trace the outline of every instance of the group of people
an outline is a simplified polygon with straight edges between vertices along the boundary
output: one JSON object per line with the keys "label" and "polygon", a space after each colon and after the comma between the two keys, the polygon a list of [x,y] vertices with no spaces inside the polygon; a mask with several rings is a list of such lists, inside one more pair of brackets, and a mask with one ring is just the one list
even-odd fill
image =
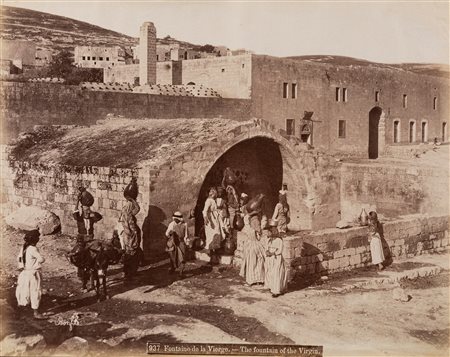
{"label": "group of people", "polygon": [[[39,311],[42,293],[41,284],[42,277],[41,272],[41,267],[45,260],[40,253],[36,246],[40,239],[40,233],[38,229],[27,232],[24,236],[24,243],[20,250],[18,257],[18,267],[22,270],[19,275],[16,290],[16,297],[19,308],[30,305],[34,312],[35,319],[46,319]],[[123,207],[117,224],[113,232],[113,236],[119,237],[122,254],[122,260],[124,267],[124,282],[129,283],[136,274],[140,262],[143,256],[142,250],[140,246],[141,242],[141,232],[136,220],[136,216],[140,210],[139,205],[134,198],[129,195],[125,194],[126,202]],[[91,208],[93,201],[93,197],[89,193],[80,187],[80,194],[73,217],[77,224],[77,246],[88,250],[90,243],[94,242],[94,225],[103,218],[100,213],[92,211]],[[81,280],[85,282],[89,271],[83,267],[79,267],[77,273]],[[89,202],[83,202],[82,194],[86,194]]]}
{"label": "group of people", "polygon": [[260,194],[253,200],[254,204],[250,201],[243,207],[242,212],[244,215],[244,227],[242,231],[245,235],[245,239],[243,247],[243,257],[241,266],[240,275],[245,278],[247,286],[259,285],[270,291],[273,297],[277,297],[285,292],[287,287],[287,280],[286,271],[282,254],[283,246],[283,237],[287,231],[287,225],[289,222],[289,206],[287,203],[286,191],[281,190],[279,194],[279,201],[275,207],[272,219],[268,220],[263,211],[264,203],[264,195]]}
{"label": "group of people", "polygon": [[[259,194],[251,199],[246,193],[239,194],[230,175],[231,170],[227,167],[221,187],[211,187],[202,212],[206,242],[205,246],[209,251],[212,258],[222,246],[224,239],[235,239],[235,231],[240,231],[245,236],[240,274],[249,286],[258,285],[269,290],[274,298],[286,292],[287,279],[283,256],[283,238],[286,234],[290,216],[290,210],[287,200],[287,189],[284,185],[279,192],[279,198],[270,220],[266,217],[264,208],[265,194]],[[19,266],[22,270],[18,278],[16,296],[19,306],[31,305],[36,319],[44,318],[38,311],[41,298],[41,266],[45,261],[36,246],[40,236],[38,229],[25,233],[24,240],[18,258]],[[143,255],[141,247],[141,232],[136,220],[140,208],[135,198],[125,193],[126,203],[123,207],[117,224],[112,235],[119,239],[122,252],[122,260],[124,268],[124,283],[130,282],[136,274]],[[189,243],[188,229],[181,212],[177,211],[173,215],[165,233],[166,237],[166,251],[170,259],[170,272],[178,271],[181,277],[184,271],[186,248]],[[94,225],[102,219],[102,215],[91,210],[93,196],[89,204],[83,204],[83,200],[79,199],[73,217],[77,223],[78,232],[77,243],[84,247],[94,240]],[[369,215],[369,238],[372,261],[380,269],[384,268],[383,263],[385,259],[380,234],[380,225],[376,212],[371,211]],[[88,272],[79,267],[78,276],[83,279]]]}
{"label": "group of people", "polygon": [[[130,283],[135,276],[140,262],[143,257],[143,252],[141,248],[141,231],[137,223],[136,216],[140,212],[140,207],[135,198],[130,195],[124,194],[126,201],[122,209],[117,223],[113,231],[113,237],[119,238],[121,248],[123,253],[122,258],[124,274],[124,280],[125,284]],[[76,209],[72,215],[77,224],[78,233],[77,238],[77,244],[83,248],[89,247],[89,243],[94,240],[94,224],[100,221],[103,217],[100,213],[92,211],[89,205],[83,205],[82,200],[78,200]],[[84,268],[78,268],[78,276],[83,280],[83,276],[90,273]]]}

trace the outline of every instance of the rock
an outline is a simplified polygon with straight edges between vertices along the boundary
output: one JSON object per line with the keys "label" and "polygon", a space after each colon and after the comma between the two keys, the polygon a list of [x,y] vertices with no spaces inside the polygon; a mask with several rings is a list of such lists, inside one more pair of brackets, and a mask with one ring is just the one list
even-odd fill
{"label": "rock", "polygon": [[79,357],[86,356],[88,353],[89,345],[88,341],[80,337],[76,336],[66,340],[60,345],[56,349],[53,355],[56,356],[73,356],[75,355]]}
{"label": "rock", "polygon": [[55,214],[49,211],[39,207],[31,206],[23,206],[18,209],[5,218],[6,224],[16,229],[27,230],[31,230],[39,228],[41,235],[48,235],[56,231],[57,228],[61,225],[60,220]]}
{"label": "rock", "polygon": [[393,296],[394,300],[405,302],[408,302],[412,297],[406,293],[404,289],[400,288],[397,288],[393,290]]}
{"label": "rock", "polygon": [[28,351],[32,350],[38,353],[38,351],[42,352],[46,346],[46,344],[43,336],[39,334],[19,337],[16,337],[16,334],[12,334],[7,336],[1,341],[0,346],[0,355],[4,356],[9,355],[19,355],[23,354]]}
{"label": "rock", "polygon": [[343,229],[348,228],[350,227],[350,223],[349,222],[344,220],[341,220],[336,223],[336,228]]}

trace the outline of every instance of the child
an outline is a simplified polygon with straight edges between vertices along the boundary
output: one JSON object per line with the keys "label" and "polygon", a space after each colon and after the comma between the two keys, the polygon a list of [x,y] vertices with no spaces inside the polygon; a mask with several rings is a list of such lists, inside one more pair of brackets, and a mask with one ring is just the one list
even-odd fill
{"label": "child", "polygon": [[273,297],[275,298],[281,295],[286,291],[287,283],[287,278],[285,269],[284,260],[282,256],[283,242],[277,230],[276,226],[271,226],[269,232],[268,248],[266,252],[265,269],[265,288],[269,289]]}
{"label": "child", "polygon": [[41,314],[38,311],[41,299],[41,282],[42,278],[41,273],[41,265],[45,260],[40,254],[36,246],[39,240],[40,234],[38,230],[28,231],[24,237],[24,243],[20,251],[18,258],[19,268],[23,269],[19,276],[16,291],[16,297],[19,306],[25,306],[31,303],[35,319],[44,319],[45,317]]}
{"label": "child", "polygon": [[275,207],[272,219],[278,221],[278,225],[279,231],[280,233],[285,234],[287,233],[287,226],[289,222],[290,218],[290,209],[287,200],[286,194],[280,193],[279,196],[279,201]]}
{"label": "child", "polygon": [[382,245],[381,238],[378,232],[377,225],[373,224],[369,224],[369,239],[371,255],[372,260],[372,264],[377,265],[378,265],[378,269],[380,270],[384,269],[383,263],[385,259]]}

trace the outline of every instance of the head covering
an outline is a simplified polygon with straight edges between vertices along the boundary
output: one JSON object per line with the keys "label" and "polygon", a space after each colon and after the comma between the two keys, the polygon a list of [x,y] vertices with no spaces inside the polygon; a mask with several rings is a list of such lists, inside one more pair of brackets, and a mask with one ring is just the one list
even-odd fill
{"label": "head covering", "polygon": [[183,216],[181,212],[177,211],[173,213],[173,217],[174,219],[183,220]]}
{"label": "head covering", "polygon": [[241,198],[245,198],[249,196],[245,193],[241,193],[241,197],[240,195]]}
{"label": "head covering", "polygon": [[29,243],[35,241],[40,237],[40,233],[38,229],[34,229],[36,230],[27,231],[25,234],[24,238],[25,242]]}

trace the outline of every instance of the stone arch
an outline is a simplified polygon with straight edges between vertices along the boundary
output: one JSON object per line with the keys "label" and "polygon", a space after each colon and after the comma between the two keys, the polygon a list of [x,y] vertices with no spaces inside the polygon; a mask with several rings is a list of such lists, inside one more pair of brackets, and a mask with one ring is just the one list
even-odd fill
{"label": "stone arch", "polygon": [[[300,169],[294,146],[281,135],[264,128],[256,127],[233,137],[228,133],[228,139],[220,148],[211,155],[210,165],[203,170],[202,181],[197,190],[197,203],[195,208],[196,224],[196,232],[198,232],[203,223],[201,212],[210,187],[219,185],[224,168],[229,166],[233,168],[233,162],[238,155],[252,171],[258,175],[267,177],[250,177],[252,183],[241,183],[239,189],[246,192],[251,196],[265,189],[265,193],[267,197],[266,214],[271,215],[278,198],[278,191],[284,183],[288,186],[288,200],[291,210],[291,222],[289,226],[290,230],[298,230],[310,227],[311,223],[310,211],[304,202],[309,192],[308,186],[309,181]],[[248,174],[237,162],[237,174]],[[265,174],[264,170],[271,171]]]}
{"label": "stone arch", "polygon": [[[201,195],[206,189],[202,189],[208,174],[220,158],[225,155],[236,146],[257,140],[264,140],[272,143],[271,147],[278,149],[282,168],[281,178],[276,184],[286,183],[288,187],[288,200],[291,210],[291,222],[288,228],[293,231],[313,228],[313,220],[318,219],[314,214],[314,202],[318,199],[315,190],[315,182],[316,178],[310,169],[314,162],[312,155],[307,149],[306,144],[294,137],[287,139],[280,134],[273,126],[263,121],[256,121],[252,123],[243,123],[225,132],[221,136],[206,142],[200,142],[195,146],[160,165],[151,169],[149,173],[150,183],[150,202],[153,209],[149,209],[148,222],[145,234],[148,242],[145,252],[147,257],[155,252],[164,250],[166,240],[164,234],[173,212],[177,210],[182,212],[187,221],[190,235],[197,235],[195,227],[199,223],[189,214],[193,209],[196,214],[203,209]],[[275,207],[269,207],[270,211]]]}

